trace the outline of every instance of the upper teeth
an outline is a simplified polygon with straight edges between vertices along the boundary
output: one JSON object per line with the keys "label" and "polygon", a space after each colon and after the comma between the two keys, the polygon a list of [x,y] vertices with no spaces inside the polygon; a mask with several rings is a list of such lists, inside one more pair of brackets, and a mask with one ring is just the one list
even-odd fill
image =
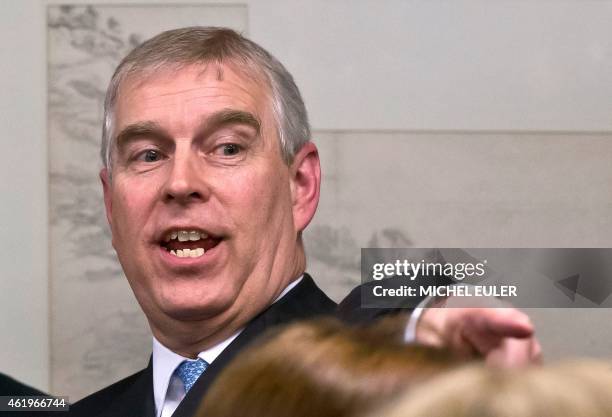
{"label": "upper teeth", "polygon": [[173,231],[168,233],[165,238],[166,242],[177,239],[181,242],[190,241],[197,241],[201,239],[209,238],[207,234],[203,232],[199,232],[194,230],[190,231],[184,230],[179,230],[177,231]]}

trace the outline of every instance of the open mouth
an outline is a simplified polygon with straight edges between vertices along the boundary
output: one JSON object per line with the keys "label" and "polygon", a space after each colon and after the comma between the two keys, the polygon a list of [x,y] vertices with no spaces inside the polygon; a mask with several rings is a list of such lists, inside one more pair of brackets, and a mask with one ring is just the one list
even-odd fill
{"label": "open mouth", "polygon": [[195,230],[173,230],[166,233],[160,245],[169,253],[179,258],[198,258],[202,256],[207,252],[217,246],[222,239],[217,237],[212,236],[204,232]]}

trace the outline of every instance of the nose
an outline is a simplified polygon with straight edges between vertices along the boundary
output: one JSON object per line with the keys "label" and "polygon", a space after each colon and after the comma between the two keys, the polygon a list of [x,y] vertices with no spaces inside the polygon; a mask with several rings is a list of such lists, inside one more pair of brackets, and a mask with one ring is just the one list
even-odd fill
{"label": "nose", "polygon": [[164,200],[167,202],[175,202],[184,205],[194,202],[207,200],[208,191],[202,170],[203,168],[199,162],[198,157],[190,152],[186,152],[182,154],[175,154],[169,167],[169,172],[163,190]]}

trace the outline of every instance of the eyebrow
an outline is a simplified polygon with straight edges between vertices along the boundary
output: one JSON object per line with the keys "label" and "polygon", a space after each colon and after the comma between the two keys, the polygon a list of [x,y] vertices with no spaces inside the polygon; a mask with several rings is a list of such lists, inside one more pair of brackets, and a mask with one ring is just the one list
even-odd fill
{"label": "eyebrow", "polygon": [[197,131],[196,136],[203,136],[225,125],[238,124],[249,126],[254,129],[257,135],[259,135],[261,131],[261,122],[256,116],[249,112],[231,109],[224,109],[204,118],[201,123],[200,127]]}
{"label": "eyebrow", "polygon": [[141,122],[137,122],[129,125],[122,129],[117,136],[115,141],[117,148],[121,148],[138,137],[152,137],[164,140],[170,140],[171,137],[165,129],[155,122],[151,121],[145,121]]}

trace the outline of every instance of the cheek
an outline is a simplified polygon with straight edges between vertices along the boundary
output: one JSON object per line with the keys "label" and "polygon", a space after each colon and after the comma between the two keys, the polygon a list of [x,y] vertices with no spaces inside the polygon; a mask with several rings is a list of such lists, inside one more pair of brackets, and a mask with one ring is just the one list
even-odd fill
{"label": "cheek", "polygon": [[273,230],[276,224],[281,224],[290,210],[290,197],[288,181],[282,170],[280,175],[270,170],[254,169],[234,174],[231,178],[225,177],[218,181],[215,188],[215,192],[225,212],[228,213],[237,231],[250,234],[257,234],[257,238],[262,240],[267,237],[264,233],[268,233]]}
{"label": "cheek", "polygon": [[248,185],[243,188],[243,192],[242,196],[246,200],[252,201],[254,206],[263,209],[273,209],[280,204],[282,204],[287,197],[288,193],[288,181],[285,175],[274,172],[266,172],[262,173],[252,173],[246,177],[244,183]]}
{"label": "cheek", "polygon": [[127,181],[116,185],[112,199],[113,209],[112,213],[114,221],[113,236],[129,238],[135,238],[135,232],[142,229],[143,224],[147,218],[147,213],[155,200],[154,193],[155,187],[144,187],[140,184],[133,184]]}

